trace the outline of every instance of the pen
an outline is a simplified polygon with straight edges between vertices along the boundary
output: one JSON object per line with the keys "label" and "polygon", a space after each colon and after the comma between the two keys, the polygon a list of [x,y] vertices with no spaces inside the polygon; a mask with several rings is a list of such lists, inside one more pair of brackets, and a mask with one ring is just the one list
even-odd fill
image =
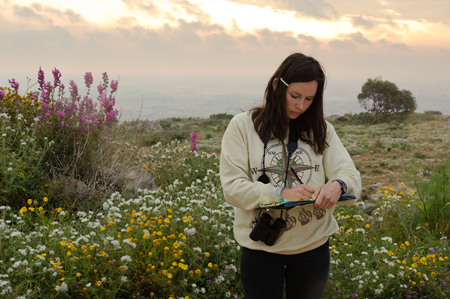
{"label": "pen", "polygon": [[303,184],[303,183],[296,173],[292,167],[289,168],[292,170],[292,171],[297,180],[301,183],[299,184]]}

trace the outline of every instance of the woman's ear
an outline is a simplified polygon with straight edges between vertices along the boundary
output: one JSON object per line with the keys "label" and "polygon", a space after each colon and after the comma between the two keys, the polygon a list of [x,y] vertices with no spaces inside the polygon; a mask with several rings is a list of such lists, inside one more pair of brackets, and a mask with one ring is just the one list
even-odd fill
{"label": "woman's ear", "polygon": [[273,81],[273,88],[275,91],[278,82],[278,78],[275,78]]}

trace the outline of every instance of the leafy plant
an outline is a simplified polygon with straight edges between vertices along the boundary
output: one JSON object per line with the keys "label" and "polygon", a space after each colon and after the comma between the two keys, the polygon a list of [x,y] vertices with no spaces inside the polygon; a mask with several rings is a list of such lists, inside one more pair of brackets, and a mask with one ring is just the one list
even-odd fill
{"label": "leafy plant", "polygon": [[418,220],[419,224],[426,225],[430,232],[436,235],[450,237],[450,159],[447,159],[447,161],[436,166],[432,172],[432,173],[428,181],[420,178],[416,175],[416,171],[413,171],[413,178],[415,186],[417,190],[418,201],[416,205],[418,208]]}

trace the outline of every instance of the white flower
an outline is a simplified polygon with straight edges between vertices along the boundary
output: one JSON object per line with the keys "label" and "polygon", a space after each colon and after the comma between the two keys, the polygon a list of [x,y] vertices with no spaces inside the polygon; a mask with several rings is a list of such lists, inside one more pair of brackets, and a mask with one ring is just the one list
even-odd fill
{"label": "white flower", "polygon": [[121,259],[122,262],[131,262],[132,261],[130,256],[126,255],[127,256],[122,256]]}
{"label": "white flower", "polygon": [[206,292],[205,288],[202,287],[201,290],[202,293],[204,294]]}
{"label": "white flower", "polygon": [[14,168],[11,167],[7,168],[7,171],[13,171],[13,169]]}
{"label": "white flower", "polygon": [[208,216],[202,216],[201,219],[205,221],[208,220]]}
{"label": "white flower", "polygon": [[126,276],[122,276],[121,278],[121,282],[124,283],[128,281],[128,278]]}

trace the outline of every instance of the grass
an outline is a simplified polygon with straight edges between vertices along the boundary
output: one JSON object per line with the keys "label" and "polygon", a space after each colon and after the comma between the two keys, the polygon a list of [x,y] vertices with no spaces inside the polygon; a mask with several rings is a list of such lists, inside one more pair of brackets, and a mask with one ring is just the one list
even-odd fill
{"label": "grass", "polygon": [[[73,211],[55,207],[52,195],[31,198],[21,210],[12,210],[4,205],[0,207],[0,294],[3,298],[210,298],[243,298],[239,270],[240,248],[233,238],[233,208],[224,201],[219,178],[219,159],[221,138],[230,118],[221,114],[210,119],[178,118],[161,121],[162,133],[197,131],[199,155],[190,151],[189,138],[173,141],[174,135],[148,142],[154,132],[146,132],[136,124],[124,124],[131,136],[139,133],[135,159],[153,175],[159,188],[155,190],[139,190],[125,194],[118,192],[99,200],[101,208],[93,211]],[[444,192],[436,186],[429,191],[420,188],[418,196],[405,174],[410,169],[421,179],[438,181],[436,166],[447,159],[450,140],[450,130],[447,118],[439,116],[413,116],[402,124],[352,125],[335,122],[336,129],[362,175],[363,187],[362,201],[354,206],[336,206],[335,215],[340,227],[339,233],[330,237],[331,255],[331,272],[324,298],[442,298],[447,296],[450,290],[448,283],[449,234],[444,222],[421,220],[422,208],[428,208],[426,194]],[[428,177],[423,173],[434,173]]]}

